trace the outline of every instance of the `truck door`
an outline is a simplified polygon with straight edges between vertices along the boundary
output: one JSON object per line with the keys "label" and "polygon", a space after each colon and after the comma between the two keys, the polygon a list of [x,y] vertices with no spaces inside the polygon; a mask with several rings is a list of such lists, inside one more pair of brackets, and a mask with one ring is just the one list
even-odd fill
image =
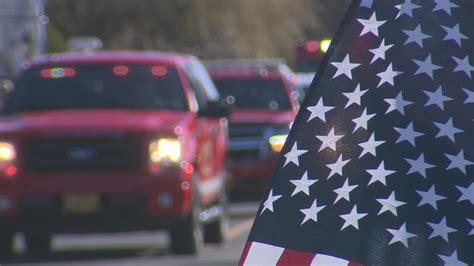
{"label": "truck door", "polygon": [[[226,143],[225,145],[225,135],[219,118],[198,117],[197,129],[195,133],[198,140],[198,153],[197,170],[199,174],[199,182],[198,186],[202,197],[203,203],[209,203],[218,197],[223,185],[223,169]],[[190,80],[191,86],[197,98],[199,109],[207,108],[208,102],[213,100],[210,96],[206,89],[205,81],[203,81],[202,74],[197,71],[195,65],[189,64],[185,69]]]}

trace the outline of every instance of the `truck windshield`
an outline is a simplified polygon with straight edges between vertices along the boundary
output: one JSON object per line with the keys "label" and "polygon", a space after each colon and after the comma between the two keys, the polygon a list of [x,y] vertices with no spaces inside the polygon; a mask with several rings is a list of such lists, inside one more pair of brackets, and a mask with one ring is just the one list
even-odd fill
{"label": "truck windshield", "polygon": [[236,109],[266,109],[274,111],[279,111],[291,109],[289,98],[284,88],[284,85],[282,81],[278,79],[253,78],[243,79],[218,78],[214,80],[221,97],[226,100],[229,104],[233,104]]}
{"label": "truck windshield", "polygon": [[18,112],[40,110],[65,109],[93,109],[97,108],[152,109],[186,110],[187,106],[180,80],[175,68],[167,66],[141,65],[85,65],[53,67],[34,67],[21,74],[13,92],[6,100],[4,112]]}

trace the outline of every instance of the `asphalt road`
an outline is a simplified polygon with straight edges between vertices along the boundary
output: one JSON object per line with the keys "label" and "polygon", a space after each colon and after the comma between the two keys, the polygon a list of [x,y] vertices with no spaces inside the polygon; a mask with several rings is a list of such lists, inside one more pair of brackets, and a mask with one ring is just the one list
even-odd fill
{"label": "asphalt road", "polygon": [[258,206],[258,202],[248,202],[244,203],[230,203],[231,222],[226,243],[222,245],[205,244],[202,253],[197,256],[175,256],[168,251],[168,240],[166,232],[162,231],[107,234],[69,235],[58,235],[53,238],[53,252],[45,257],[29,257],[22,253],[24,246],[22,236],[17,236],[15,245],[17,253],[11,262],[3,265],[14,265],[18,264],[25,265],[149,265],[180,266],[184,265],[203,266],[225,266],[236,265],[238,261],[251,226]]}

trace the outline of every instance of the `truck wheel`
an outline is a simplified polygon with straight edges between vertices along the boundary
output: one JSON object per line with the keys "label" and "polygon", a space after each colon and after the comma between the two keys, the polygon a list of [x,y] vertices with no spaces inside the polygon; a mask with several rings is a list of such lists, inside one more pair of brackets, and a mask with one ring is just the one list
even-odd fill
{"label": "truck wheel", "polygon": [[37,255],[46,254],[50,252],[51,248],[51,235],[47,234],[27,233],[25,233],[25,240],[27,252],[30,254]]}
{"label": "truck wheel", "polygon": [[178,220],[174,224],[170,229],[170,239],[171,249],[172,253],[177,254],[198,254],[203,244],[203,228],[199,216],[202,210],[200,202],[199,197],[193,197],[193,208],[190,214],[185,217]]}
{"label": "truck wheel", "polygon": [[6,261],[12,257],[13,253],[13,243],[14,233],[13,231],[5,230],[0,230],[0,263]]}
{"label": "truck wheel", "polygon": [[227,209],[227,198],[226,193],[227,192],[223,191],[220,198],[218,206],[221,210],[219,217],[215,220],[204,226],[204,243],[224,243],[228,229],[229,221]]}

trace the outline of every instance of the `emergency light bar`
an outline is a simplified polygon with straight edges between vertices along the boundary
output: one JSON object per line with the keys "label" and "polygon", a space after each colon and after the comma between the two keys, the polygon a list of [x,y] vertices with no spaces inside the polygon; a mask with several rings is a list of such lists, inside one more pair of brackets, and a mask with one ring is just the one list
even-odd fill
{"label": "emergency light bar", "polygon": [[52,78],[50,79],[59,78],[65,78],[72,77],[76,75],[76,71],[72,68],[54,67],[52,68],[42,69],[40,72],[40,76],[43,78],[47,79]]}

